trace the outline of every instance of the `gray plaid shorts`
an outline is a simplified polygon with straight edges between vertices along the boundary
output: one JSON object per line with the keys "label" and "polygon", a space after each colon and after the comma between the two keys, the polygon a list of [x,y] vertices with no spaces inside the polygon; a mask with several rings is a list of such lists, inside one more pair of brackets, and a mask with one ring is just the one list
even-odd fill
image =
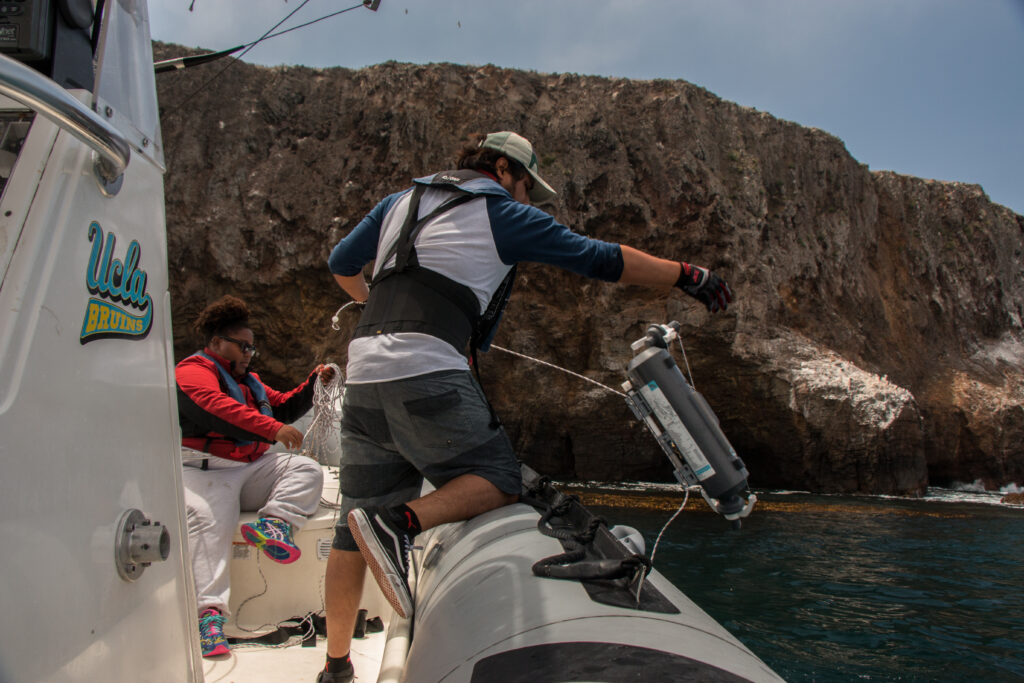
{"label": "gray plaid shorts", "polygon": [[342,497],[342,508],[332,546],[340,550],[358,550],[347,525],[347,513],[354,508],[394,506],[418,498],[424,478],[437,488],[460,475],[473,474],[488,480],[504,493],[519,494],[521,490],[520,467],[504,428],[490,428],[491,415],[483,392],[469,371],[449,370],[388,382],[346,385],[341,422],[340,486]]}

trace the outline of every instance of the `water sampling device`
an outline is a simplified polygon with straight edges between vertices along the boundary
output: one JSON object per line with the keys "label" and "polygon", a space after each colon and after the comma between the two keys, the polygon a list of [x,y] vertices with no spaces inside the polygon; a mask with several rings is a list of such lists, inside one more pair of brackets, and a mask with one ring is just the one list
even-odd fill
{"label": "water sampling device", "polygon": [[758,498],[751,493],[745,502],[742,495],[747,488],[748,470],[720,429],[718,418],[704,398],[685,378],[668,349],[670,343],[678,338],[680,324],[674,320],[666,325],[650,325],[645,336],[631,345],[635,355],[627,367],[627,381],[622,384],[627,403],[637,418],[647,426],[673,465],[675,478],[684,486],[699,486],[702,496],[711,508],[739,528],[742,519],[749,515]]}

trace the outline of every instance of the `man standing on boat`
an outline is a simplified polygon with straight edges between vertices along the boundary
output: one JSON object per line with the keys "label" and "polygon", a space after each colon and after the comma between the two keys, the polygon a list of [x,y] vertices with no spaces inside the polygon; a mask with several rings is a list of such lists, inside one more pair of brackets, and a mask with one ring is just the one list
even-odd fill
{"label": "man standing on boat", "polygon": [[[385,197],[333,250],[327,263],[338,284],[355,300],[367,303],[349,346],[342,424],[341,488],[344,512],[337,526],[326,574],[328,661],[317,680],[326,683],[352,680],[353,672],[348,654],[367,565],[399,617],[411,616],[413,606],[407,582],[409,550],[416,533],[442,524],[465,520],[517,500],[521,488],[520,469],[508,437],[472,375],[464,351],[487,350],[511,288],[517,262],[549,263],[591,278],[668,290],[674,285],[702,302],[713,312],[727,308],[732,295],[725,281],[705,268],[652,256],[627,246],[582,237],[530,204],[549,200],[556,193],[541,177],[531,143],[516,133],[505,131],[476,137],[458,154],[457,169],[415,180],[413,188]],[[361,269],[376,259],[372,282],[368,286]],[[437,489],[419,498],[423,477]]]}
{"label": "man standing on boat", "polygon": [[228,612],[231,544],[242,510],[258,511],[259,520],[241,526],[242,537],[274,561],[286,564],[297,560],[301,552],[293,541],[292,529],[299,529],[318,507],[323,485],[323,471],[315,460],[291,453],[267,452],[275,441],[292,450],[302,445],[303,434],[289,425],[312,408],[314,380],[318,373],[326,383],[333,377],[334,369],[319,365],[303,383],[285,394],[268,387],[248,368],[255,355],[254,333],[249,326],[249,309],[241,299],[228,295],[210,304],[200,313],[194,328],[205,338],[205,348],[180,362],[175,368],[180,423],[182,431],[183,474],[189,541],[198,605],[202,653],[206,657],[228,654],[230,648],[221,628]]}

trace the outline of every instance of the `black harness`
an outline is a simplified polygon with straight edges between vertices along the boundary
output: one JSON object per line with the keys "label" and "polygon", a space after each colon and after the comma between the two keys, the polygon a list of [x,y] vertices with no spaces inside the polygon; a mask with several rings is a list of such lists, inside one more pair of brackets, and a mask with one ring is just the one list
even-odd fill
{"label": "black harness", "polygon": [[485,176],[475,171],[461,170],[445,172],[435,175],[430,186],[449,190],[457,195],[418,220],[420,200],[425,189],[424,185],[416,184],[411,195],[408,211],[398,237],[380,262],[385,263],[395,256],[395,265],[378,272],[370,284],[370,294],[359,321],[353,332],[353,338],[373,336],[386,333],[413,332],[428,334],[446,342],[462,353],[468,345],[473,356],[478,348],[487,349],[503,310],[511,294],[516,268],[512,268],[499,286],[484,312],[480,313],[477,297],[470,288],[441,274],[419,265],[414,241],[425,225],[438,216],[480,196],[459,188],[462,183]]}

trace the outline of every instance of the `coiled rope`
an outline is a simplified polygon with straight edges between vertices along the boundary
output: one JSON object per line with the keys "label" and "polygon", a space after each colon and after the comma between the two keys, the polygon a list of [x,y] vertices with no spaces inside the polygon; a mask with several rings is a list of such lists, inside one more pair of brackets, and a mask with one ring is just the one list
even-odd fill
{"label": "coiled rope", "polygon": [[336,407],[344,389],[344,378],[340,367],[332,362],[325,365],[334,371],[333,377],[326,384],[319,374],[315,380],[313,402],[313,418],[303,440],[302,454],[314,459],[322,465],[328,465],[327,455],[330,451],[331,438],[338,439],[338,423]]}

